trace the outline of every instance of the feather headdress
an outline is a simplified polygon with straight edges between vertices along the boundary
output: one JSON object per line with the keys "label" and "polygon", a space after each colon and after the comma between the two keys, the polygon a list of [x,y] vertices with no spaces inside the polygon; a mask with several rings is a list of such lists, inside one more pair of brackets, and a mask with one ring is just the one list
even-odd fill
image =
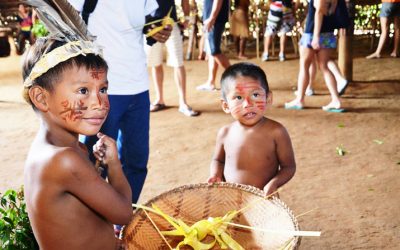
{"label": "feather headdress", "polygon": [[49,31],[51,37],[57,40],[64,41],[67,43],[45,54],[44,54],[42,58],[36,63],[27,79],[25,80],[24,85],[26,87],[30,87],[34,80],[58,64],[78,55],[95,54],[100,56],[102,52],[100,47],[94,43],[95,38],[91,35],[82,19],[74,8],[69,4],[67,0],[24,0],[25,3],[32,6],[36,11],[40,19]]}

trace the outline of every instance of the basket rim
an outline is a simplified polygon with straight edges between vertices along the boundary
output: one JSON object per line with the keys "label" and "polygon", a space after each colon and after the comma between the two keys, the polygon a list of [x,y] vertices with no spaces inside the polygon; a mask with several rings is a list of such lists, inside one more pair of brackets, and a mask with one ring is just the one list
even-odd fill
{"label": "basket rim", "polygon": [[[208,188],[210,187],[215,188],[225,188],[238,189],[244,192],[250,193],[260,197],[265,197],[265,193],[260,189],[256,187],[249,185],[236,183],[222,182],[215,183],[205,183],[187,184],[165,191],[141,204],[147,206],[155,202],[172,193],[182,192],[187,189]],[[281,200],[275,196],[268,198],[272,200],[280,206],[288,213],[290,218],[293,223],[296,231],[300,229],[298,222],[292,210]],[[134,209],[130,223],[122,227],[120,237],[121,239],[125,237],[125,232],[127,227],[142,210],[140,209]],[[298,249],[301,240],[301,236],[294,236],[293,249]]]}

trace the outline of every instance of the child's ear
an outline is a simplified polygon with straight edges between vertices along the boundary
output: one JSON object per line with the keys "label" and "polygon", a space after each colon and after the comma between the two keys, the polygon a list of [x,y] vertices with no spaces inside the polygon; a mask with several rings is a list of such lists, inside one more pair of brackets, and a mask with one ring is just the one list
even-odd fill
{"label": "child's ear", "polygon": [[230,113],[230,110],[228,104],[225,100],[221,99],[221,106],[224,112],[228,114]]}
{"label": "child's ear", "polygon": [[47,98],[47,94],[48,92],[46,90],[39,86],[34,86],[29,89],[29,96],[31,101],[37,109],[43,112],[47,112],[48,108]]}
{"label": "child's ear", "polygon": [[273,95],[272,91],[269,91],[267,95],[266,102],[267,105],[272,105],[273,101]]}

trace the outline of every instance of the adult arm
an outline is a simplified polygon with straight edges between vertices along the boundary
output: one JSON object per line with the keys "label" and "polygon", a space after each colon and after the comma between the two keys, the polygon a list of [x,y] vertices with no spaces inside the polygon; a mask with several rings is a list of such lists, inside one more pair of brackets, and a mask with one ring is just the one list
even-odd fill
{"label": "adult arm", "polygon": [[226,1],[224,0],[214,0],[210,16],[204,21],[204,29],[208,32],[211,30],[214,25],[220,11],[222,6],[223,1]]}
{"label": "adult arm", "polygon": [[219,130],[219,131],[217,135],[216,144],[215,150],[213,156],[210,166],[210,175],[207,181],[209,183],[220,182],[224,180],[224,171],[225,159],[224,140],[228,130],[225,126]]}
{"label": "adult arm", "polygon": [[313,49],[318,50],[320,49],[320,43],[319,45],[321,26],[322,28],[323,17],[326,12],[325,5],[326,7],[326,0],[315,0],[314,3],[315,11],[314,22],[313,39],[311,44],[313,48]]}
{"label": "adult arm", "polygon": [[274,192],[281,186],[288,182],[294,175],[296,170],[296,165],[291,141],[288,133],[282,125],[276,132],[276,138],[275,136],[277,157],[279,164],[279,170],[276,176],[269,181],[264,188],[265,193],[268,195]]}

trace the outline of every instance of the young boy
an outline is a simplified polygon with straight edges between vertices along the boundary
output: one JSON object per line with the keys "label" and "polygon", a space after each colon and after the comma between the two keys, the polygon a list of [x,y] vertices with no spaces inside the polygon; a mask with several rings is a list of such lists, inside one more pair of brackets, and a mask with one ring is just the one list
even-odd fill
{"label": "young boy", "polygon": [[247,63],[239,63],[228,67],[222,76],[221,82],[222,100],[222,108],[226,113],[230,113],[236,121],[221,128],[217,134],[216,147],[210,169],[209,183],[224,181],[251,185],[264,190],[267,195],[271,194],[293,177],[296,167],[293,151],[290,138],[286,130],[280,123],[264,117],[265,110],[272,102],[272,94],[269,90],[267,79],[265,74],[261,68],[253,64]]}
{"label": "young boy", "polygon": [[[109,105],[107,93],[107,64],[100,56],[87,51],[88,43],[76,41],[67,43],[47,38],[41,38],[30,48],[25,57],[23,66],[24,96],[40,118],[40,128],[33,142],[26,160],[24,178],[25,196],[29,218],[36,238],[41,249],[116,249],[119,243],[114,235],[113,224],[128,224],[132,214],[131,199],[131,189],[122,171],[115,142],[109,137],[98,133],[109,111]],[[97,135],[99,139],[94,149],[97,159],[107,166],[108,182],[102,179],[89,159],[86,147],[78,141],[78,134]],[[43,66],[48,66],[49,64],[53,66],[43,70]],[[72,54],[78,50],[78,55]],[[59,62],[52,65],[54,61]]]}

